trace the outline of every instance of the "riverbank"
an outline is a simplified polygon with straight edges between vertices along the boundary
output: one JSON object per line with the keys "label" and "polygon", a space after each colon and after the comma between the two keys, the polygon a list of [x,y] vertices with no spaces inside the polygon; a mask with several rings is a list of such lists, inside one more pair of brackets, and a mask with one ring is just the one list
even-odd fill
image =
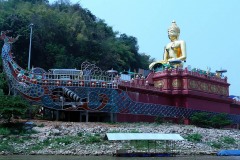
{"label": "riverbank", "polygon": [[[240,149],[240,130],[232,129],[211,129],[201,128],[189,125],[164,124],[148,123],[118,123],[114,124],[104,123],[96,123],[90,122],[86,123],[80,122],[63,122],[41,121],[32,120],[35,125],[29,132],[18,135],[1,135],[0,150],[0,154],[7,154],[52,155],[111,155],[116,152],[117,149],[127,148],[131,151],[144,150],[145,147],[143,143],[139,146],[134,143],[123,141],[119,142],[109,141],[105,139],[105,134],[111,132],[145,133],[178,133],[187,140],[176,142],[176,153],[183,155],[214,155],[218,151],[222,149]],[[160,147],[163,144],[159,144]]]}

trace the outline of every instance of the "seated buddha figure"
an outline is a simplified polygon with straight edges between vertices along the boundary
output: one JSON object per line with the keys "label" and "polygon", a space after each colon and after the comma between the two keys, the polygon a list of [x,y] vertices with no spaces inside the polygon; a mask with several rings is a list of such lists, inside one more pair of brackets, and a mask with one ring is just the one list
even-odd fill
{"label": "seated buddha figure", "polygon": [[151,63],[149,66],[150,71],[151,70],[155,70],[159,67],[170,66],[174,67],[178,66],[182,66],[183,62],[186,61],[186,46],[185,41],[181,40],[179,40],[180,28],[177,26],[175,21],[173,21],[171,26],[169,27],[168,32],[168,36],[170,40],[170,43],[169,43],[165,46],[164,51],[163,60]]}

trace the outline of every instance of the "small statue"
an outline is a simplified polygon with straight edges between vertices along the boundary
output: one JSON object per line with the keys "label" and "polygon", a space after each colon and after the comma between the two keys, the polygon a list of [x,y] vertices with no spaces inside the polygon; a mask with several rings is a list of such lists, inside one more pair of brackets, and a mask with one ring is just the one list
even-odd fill
{"label": "small statue", "polygon": [[151,70],[155,69],[160,66],[182,66],[182,62],[184,61],[185,63],[187,55],[186,54],[186,46],[185,41],[181,40],[178,40],[180,32],[180,28],[177,26],[175,21],[173,21],[171,26],[169,27],[168,32],[168,36],[171,42],[166,45],[164,51],[164,59],[160,61],[151,63],[149,66],[150,71]]}
{"label": "small statue", "polygon": [[17,41],[20,36],[19,34],[16,38],[14,38],[7,36],[7,33],[13,32],[11,30],[7,30],[5,31],[1,31],[0,39],[4,40],[4,44],[5,43],[11,44]]}

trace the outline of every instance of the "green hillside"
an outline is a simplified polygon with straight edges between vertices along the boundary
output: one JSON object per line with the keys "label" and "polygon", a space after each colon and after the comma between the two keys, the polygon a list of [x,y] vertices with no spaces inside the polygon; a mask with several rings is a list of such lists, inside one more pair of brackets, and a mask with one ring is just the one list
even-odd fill
{"label": "green hillside", "polygon": [[82,8],[80,4],[58,3],[50,4],[45,0],[7,0],[9,1],[0,0],[0,30],[13,30],[12,35],[10,33],[10,36],[22,35],[19,40],[14,44],[13,49],[15,59],[19,65],[26,69],[28,60],[29,36],[30,30],[28,26],[32,22],[34,25],[33,32],[31,65],[35,67],[41,67],[45,69],[56,68],[80,68],[82,62],[87,61],[94,63],[104,70],[107,70],[112,68],[119,71],[131,69],[132,70],[140,68],[147,69],[150,62],[151,61],[150,56],[144,53],[139,53],[137,39],[134,37],[123,34],[119,34],[119,32],[115,31],[102,20],[91,13],[88,9]]}

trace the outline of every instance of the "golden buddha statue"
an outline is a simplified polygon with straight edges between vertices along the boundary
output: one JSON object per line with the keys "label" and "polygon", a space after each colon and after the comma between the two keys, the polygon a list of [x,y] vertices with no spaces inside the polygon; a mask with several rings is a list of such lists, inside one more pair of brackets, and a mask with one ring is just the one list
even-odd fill
{"label": "golden buddha statue", "polygon": [[159,66],[166,66],[168,65],[173,66],[181,66],[184,60],[185,62],[187,57],[186,52],[186,46],[185,41],[181,40],[178,40],[180,32],[180,28],[177,25],[175,21],[173,21],[171,26],[169,27],[168,32],[168,36],[171,42],[166,45],[164,51],[164,55],[163,60],[151,63],[149,66],[149,69],[152,70],[158,67]]}

